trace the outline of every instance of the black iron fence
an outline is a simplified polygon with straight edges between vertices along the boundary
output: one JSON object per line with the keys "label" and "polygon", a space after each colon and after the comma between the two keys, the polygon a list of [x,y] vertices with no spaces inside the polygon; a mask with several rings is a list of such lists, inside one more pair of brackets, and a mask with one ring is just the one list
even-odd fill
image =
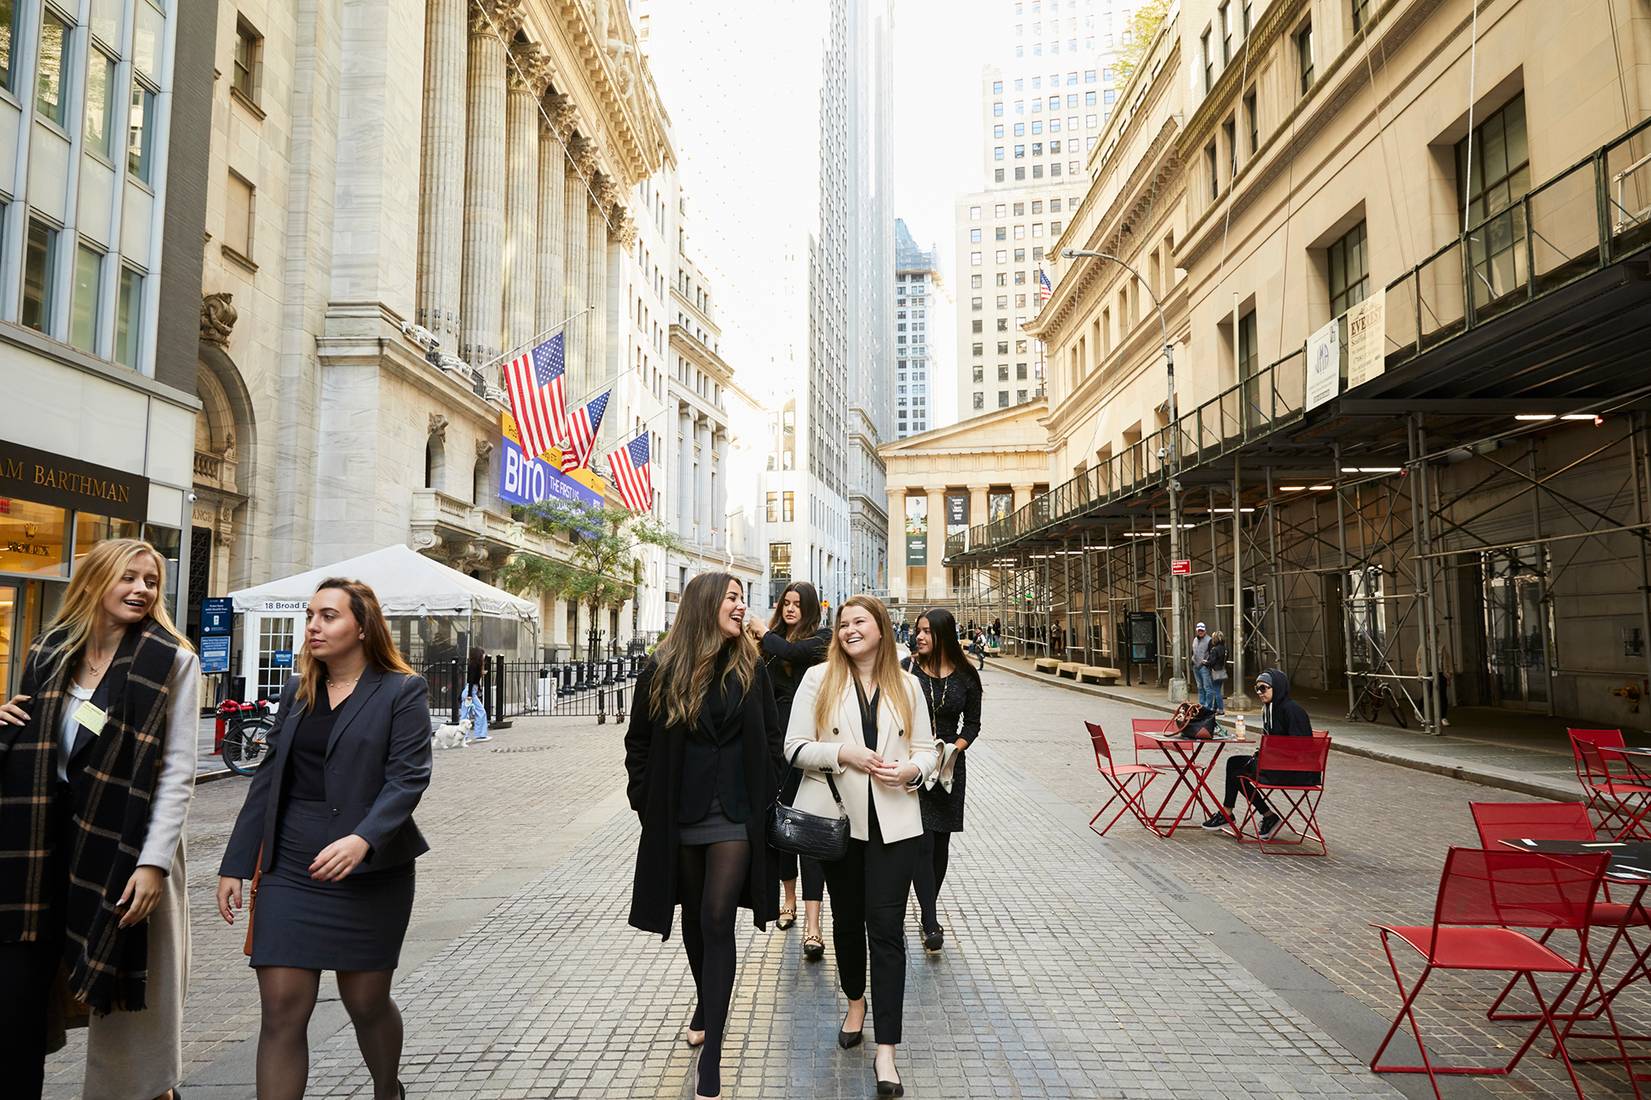
{"label": "black iron fence", "polygon": [[[499,655],[487,660],[480,685],[491,728],[506,728],[518,716],[595,717],[598,723],[626,720],[633,683],[646,657],[639,653],[621,653],[589,660],[535,661],[510,661]],[[431,715],[455,723],[459,722],[466,675],[466,662],[456,659],[430,664],[421,670],[429,683]]]}

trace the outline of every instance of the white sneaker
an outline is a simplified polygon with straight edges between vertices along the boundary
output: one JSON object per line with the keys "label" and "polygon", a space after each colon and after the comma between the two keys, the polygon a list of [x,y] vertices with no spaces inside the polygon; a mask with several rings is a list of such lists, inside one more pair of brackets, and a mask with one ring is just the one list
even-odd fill
{"label": "white sneaker", "polygon": [[1451,725],[1450,721],[1446,718],[1441,718],[1441,725],[1447,727]]}
{"label": "white sneaker", "polygon": [[485,734],[471,739],[472,742],[482,742],[489,741],[492,739],[490,735]]}

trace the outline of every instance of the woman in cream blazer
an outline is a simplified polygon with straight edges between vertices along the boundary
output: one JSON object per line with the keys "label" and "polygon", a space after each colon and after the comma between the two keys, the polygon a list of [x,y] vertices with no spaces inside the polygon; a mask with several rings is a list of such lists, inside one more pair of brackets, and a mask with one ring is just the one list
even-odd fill
{"label": "woman in cream blazer", "polygon": [[826,776],[835,784],[850,822],[851,839],[844,858],[823,865],[834,911],[833,937],[840,984],[850,1004],[837,1042],[846,1049],[860,1044],[865,1013],[868,944],[875,1010],[876,1070],[879,1096],[904,1095],[895,1066],[895,1050],[901,1039],[905,977],[904,917],[923,832],[917,791],[931,780],[939,763],[924,698],[916,678],[900,668],[891,623],[882,604],[870,596],[854,596],[841,607],[826,662],[807,671],[793,701],[786,742],[786,759],[805,773],[793,805],[807,812],[832,817],[838,813]]}

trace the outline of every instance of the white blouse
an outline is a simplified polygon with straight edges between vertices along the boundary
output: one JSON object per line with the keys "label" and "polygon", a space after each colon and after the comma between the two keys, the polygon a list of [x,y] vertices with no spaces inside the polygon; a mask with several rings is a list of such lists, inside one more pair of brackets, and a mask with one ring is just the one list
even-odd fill
{"label": "white blouse", "polygon": [[[152,800],[148,830],[137,863],[170,872],[194,790],[199,724],[199,672],[197,655],[186,646],[180,646],[168,683],[170,691],[164,734],[162,767]],[[70,681],[59,727],[58,780],[68,782],[68,764],[80,726],[74,716],[81,704],[93,697],[94,690]]]}

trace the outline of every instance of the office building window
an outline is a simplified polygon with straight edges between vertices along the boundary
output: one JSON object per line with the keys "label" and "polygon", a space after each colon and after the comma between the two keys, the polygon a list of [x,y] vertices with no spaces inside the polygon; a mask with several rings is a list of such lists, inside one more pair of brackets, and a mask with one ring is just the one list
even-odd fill
{"label": "office building window", "polygon": [[1211,141],[1205,150],[1205,164],[1209,179],[1209,197],[1213,200],[1219,196],[1221,183],[1219,169],[1219,160],[1216,143]]}
{"label": "office building window", "polygon": [[1467,137],[1457,144],[1455,151],[1458,189],[1466,178],[1468,198],[1466,230],[1489,221],[1484,230],[1473,235],[1470,250],[1475,275],[1471,280],[1477,302],[1489,301],[1524,283],[1524,242],[1527,231],[1519,201],[1530,188],[1530,169],[1523,98],[1522,93],[1476,126],[1472,134],[1470,163]]}
{"label": "office building window", "polygon": [[1218,22],[1221,38],[1221,56],[1223,68],[1229,63],[1232,55],[1233,31],[1231,16],[1231,0],[1226,0],[1218,7]]}
{"label": "office building window", "polygon": [[0,0],[0,87],[13,91],[16,68],[14,62],[14,53],[18,37],[20,6],[18,0]]}
{"label": "office building window", "polygon": [[1245,118],[1249,139],[1248,153],[1253,157],[1259,149],[1259,120],[1256,91],[1252,88],[1245,96],[1243,101]]}
{"label": "office building window", "polygon": [[74,282],[71,301],[70,344],[95,355],[98,323],[100,313],[99,304],[103,254],[81,243],[76,251]]}
{"label": "office building window", "polygon": [[57,229],[38,219],[30,218],[25,246],[22,295],[22,306],[19,317],[21,324],[49,334],[52,328],[54,309],[55,264],[58,235]]}
{"label": "office building window", "polygon": [[47,6],[43,11],[41,24],[36,82],[36,114],[59,126],[65,125],[67,104],[69,39],[72,23]]}
{"label": "office building window", "polygon": [[229,170],[226,193],[225,248],[249,264],[253,259],[255,200],[255,189],[251,183],[234,171]]}
{"label": "office building window", "polygon": [[1294,41],[1300,75],[1299,87],[1303,96],[1309,91],[1314,81],[1315,68],[1314,62],[1312,25],[1309,20],[1294,34]]}
{"label": "office building window", "polygon": [[[128,170],[130,177],[149,185],[152,176],[154,156],[156,93],[134,78],[132,89],[129,119]],[[143,0],[139,0],[139,8],[148,6]]]}
{"label": "office building window", "polygon": [[1215,79],[1214,63],[1211,40],[1212,30],[1206,29],[1201,36],[1200,45],[1201,57],[1204,77],[1203,90],[1207,95],[1213,87]]}
{"label": "office building window", "polygon": [[252,104],[257,105],[259,98],[259,86],[261,82],[261,56],[264,37],[243,17],[237,16],[237,35],[233,63],[232,89]]}
{"label": "office building window", "polygon": [[795,517],[794,502],[794,492],[790,491],[784,491],[782,497],[782,522],[793,522]]}
{"label": "office building window", "polygon": [[983,392],[976,391],[972,395],[972,409],[976,411],[984,410],[985,405]]}
{"label": "office building window", "polygon": [[997,380],[1001,382],[1007,382],[1009,379],[1009,368],[1008,364],[999,364],[997,368]]}
{"label": "office building window", "polygon": [[999,391],[997,397],[997,404],[999,408],[1008,408],[1010,403],[1009,398],[1010,396],[1008,391]]}
{"label": "office building window", "polygon": [[791,544],[787,542],[770,543],[770,572],[773,577],[790,579],[791,574]]}
{"label": "office building window", "polygon": [[116,335],[114,357],[116,361],[134,369],[138,368],[141,343],[141,324],[144,275],[130,268],[122,267],[118,291]]}
{"label": "office building window", "polygon": [[984,380],[984,367],[976,364],[972,369],[972,381],[976,384],[982,384]]}
{"label": "office building window", "polygon": [[1368,22],[1371,4],[1370,0],[1350,0],[1352,24],[1354,34],[1360,33]]}
{"label": "office building window", "polygon": [[112,124],[116,116],[115,81],[116,61],[101,50],[95,47],[88,50],[88,64],[85,115],[84,144],[86,149],[106,158],[113,156],[112,141],[116,127]]}
{"label": "office building window", "polygon": [[1331,244],[1327,251],[1328,276],[1331,316],[1338,316],[1364,299],[1369,293],[1369,276],[1366,243],[1366,223],[1362,220],[1343,236]]}
{"label": "office building window", "polygon": [[776,492],[768,492],[766,495],[766,520],[771,523],[778,522],[779,516],[779,494]]}

